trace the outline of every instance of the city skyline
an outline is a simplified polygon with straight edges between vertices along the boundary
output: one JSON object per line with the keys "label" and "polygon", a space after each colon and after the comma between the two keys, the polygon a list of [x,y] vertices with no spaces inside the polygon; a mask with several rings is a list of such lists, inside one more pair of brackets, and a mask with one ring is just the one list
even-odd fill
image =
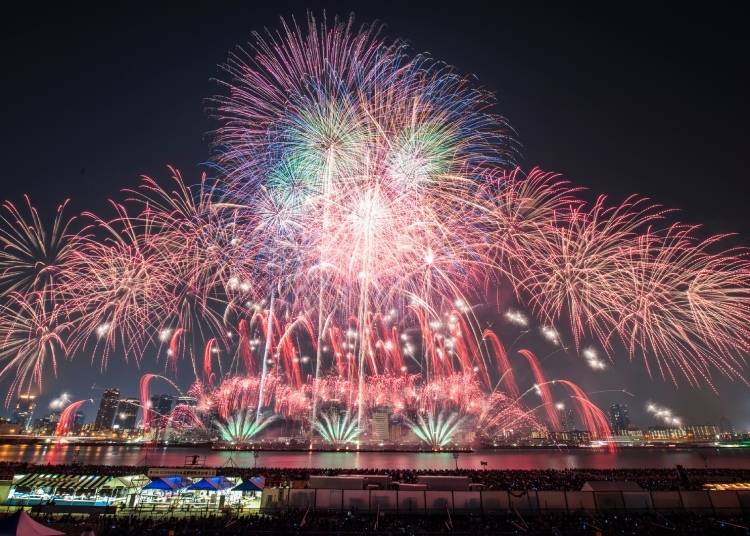
{"label": "city skyline", "polygon": [[[745,441],[749,432],[735,427],[731,421],[723,416],[710,422],[690,422],[675,416],[670,409],[649,404],[647,412],[653,416],[653,422],[644,423],[632,421],[629,416],[629,408],[627,403],[613,403],[606,409],[614,439],[619,445],[636,446],[670,443],[715,444]],[[65,435],[115,440],[138,439],[144,432],[140,402],[138,398],[122,396],[116,388],[105,388],[99,400],[90,400],[92,408],[96,410],[96,419],[88,423],[82,411],[76,411],[65,426]],[[60,434],[60,421],[65,419],[64,408],[75,406],[66,395],[62,395],[54,406],[39,408],[33,395],[19,395],[10,418],[0,419],[0,433],[42,438]],[[557,409],[562,413],[560,430],[541,433],[531,431],[528,435],[510,436],[504,439],[496,438],[495,446],[548,445],[586,446],[591,440],[591,433],[563,403],[557,403]],[[366,426],[369,448],[396,445],[404,446],[429,439],[414,431],[409,420],[394,415],[389,405],[374,409]],[[168,425],[162,433],[161,440],[187,444],[195,443],[204,444],[214,436],[234,445],[236,434],[244,434],[242,425],[228,427],[215,420],[208,434],[181,431]],[[319,430],[325,445],[338,450],[351,447],[357,437],[355,423],[348,413],[342,415],[347,418],[341,423],[326,420]],[[169,417],[176,404],[196,405],[199,401],[189,396],[176,397],[168,394],[152,394],[148,406],[153,418]],[[463,427],[451,439],[461,441],[460,436],[471,431]],[[432,448],[449,448],[453,443],[435,444]],[[275,434],[288,434],[288,428],[280,428]],[[329,409],[327,420],[333,415]]]}

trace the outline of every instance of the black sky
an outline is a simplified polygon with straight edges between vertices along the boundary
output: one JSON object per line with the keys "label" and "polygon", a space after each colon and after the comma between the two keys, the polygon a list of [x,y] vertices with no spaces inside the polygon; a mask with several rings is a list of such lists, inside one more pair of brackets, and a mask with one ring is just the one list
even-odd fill
{"label": "black sky", "polygon": [[[683,221],[706,224],[707,232],[738,232],[744,244],[750,234],[747,205],[750,192],[745,164],[750,118],[746,81],[748,68],[747,9],[716,4],[680,8],[630,3],[545,7],[524,3],[495,3],[492,8],[456,1],[441,7],[438,2],[292,3],[277,1],[255,6],[253,2],[159,3],[125,3],[121,7],[62,3],[52,6],[30,5],[19,11],[4,11],[2,21],[0,153],[2,198],[17,200],[28,192],[39,207],[48,211],[69,196],[75,213],[84,210],[105,211],[105,199],[136,183],[139,174],[166,176],[165,164],[174,164],[196,180],[209,155],[208,132],[216,126],[206,117],[204,100],[218,89],[211,80],[233,46],[247,42],[251,31],[276,26],[279,15],[303,17],[306,10],[346,15],[353,10],[361,22],[378,19],[386,23],[388,35],[406,38],[417,52],[425,51],[478,77],[480,83],[498,94],[498,111],[509,118],[523,144],[524,164],[557,171],[594,194],[607,193],[619,201],[631,192],[646,195],[667,206],[681,209]],[[672,407],[689,421],[709,421],[724,413],[749,426],[750,388],[718,382],[721,396],[647,379],[640,365],[621,364],[595,376],[573,359],[550,359],[545,363],[553,373],[565,371],[591,390],[626,387],[638,398],[624,397],[643,424],[649,423],[639,413],[647,398]],[[117,359],[103,376],[81,355],[49,387],[50,396],[65,388],[80,398],[99,395],[89,389],[92,383],[117,385],[134,395],[139,371]],[[610,402],[606,394],[596,401]]]}

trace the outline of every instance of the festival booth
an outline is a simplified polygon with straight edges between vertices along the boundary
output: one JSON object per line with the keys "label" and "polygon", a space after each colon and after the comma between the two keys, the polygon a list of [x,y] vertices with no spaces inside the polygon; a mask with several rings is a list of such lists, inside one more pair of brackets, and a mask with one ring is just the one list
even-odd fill
{"label": "festival booth", "polygon": [[225,504],[235,502],[241,498],[241,493],[232,491],[236,484],[233,481],[223,476],[214,476],[210,477],[205,477],[195,482],[183,490],[180,494],[180,503],[184,506],[191,506],[199,508],[223,508]]}
{"label": "festival booth", "polygon": [[9,505],[39,505],[52,504],[62,506],[107,506],[126,503],[128,496],[137,494],[149,479],[141,474],[122,476],[62,474],[33,473],[16,475],[5,503]]}
{"label": "festival booth", "polygon": [[192,480],[180,475],[175,475],[156,478],[142,488],[138,501],[140,506],[169,507],[173,506],[178,502],[180,491],[183,490],[193,484]]}
{"label": "festival booth", "polygon": [[233,501],[236,501],[241,508],[256,509],[260,508],[261,504],[261,496],[265,487],[265,478],[260,475],[243,480],[239,485],[232,488],[231,492],[240,494],[238,498],[232,497]]}

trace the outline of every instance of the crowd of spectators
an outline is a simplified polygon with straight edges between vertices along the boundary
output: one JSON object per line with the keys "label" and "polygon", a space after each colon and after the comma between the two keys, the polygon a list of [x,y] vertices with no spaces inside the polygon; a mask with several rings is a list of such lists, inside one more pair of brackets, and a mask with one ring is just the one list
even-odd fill
{"label": "crowd of spectators", "polygon": [[719,518],[713,515],[689,513],[664,515],[655,513],[627,514],[554,514],[528,518],[517,514],[488,516],[422,515],[417,516],[340,513],[334,514],[315,512],[286,512],[276,515],[235,518],[220,516],[211,517],[144,519],[102,517],[94,522],[78,522],[72,519],[52,520],[38,519],[70,535],[86,534],[120,536],[192,536],[218,534],[223,536],[296,534],[314,536],[332,535],[351,536],[364,534],[410,536],[438,534],[469,535],[600,535],[661,534],[750,534],[749,518],[741,516]]}
{"label": "crowd of spectators", "polygon": [[[684,490],[701,489],[706,482],[750,482],[750,469],[686,469],[679,466],[675,468],[595,469],[486,470],[463,469],[453,470],[425,470],[385,468],[379,469],[326,469],[260,468],[217,467],[217,474],[233,477],[265,476],[267,486],[294,485],[304,487],[304,482],[312,475],[367,474],[390,475],[394,482],[415,483],[419,475],[466,475],[475,483],[483,484],[485,489],[506,490],[579,490],[585,481],[618,480],[634,481],[646,490]],[[132,474],[146,471],[145,467],[135,466],[70,465],[39,465],[3,462],[0,466],[0,474],[39,472],[90,475],[105,474],[114,476]]]}

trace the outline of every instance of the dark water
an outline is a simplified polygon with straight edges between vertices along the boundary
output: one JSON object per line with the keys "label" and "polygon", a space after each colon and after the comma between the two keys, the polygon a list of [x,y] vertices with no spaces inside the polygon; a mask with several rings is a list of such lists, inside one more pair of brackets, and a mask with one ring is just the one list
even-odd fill
{"label": "dark water", "polygon": [[[583,449],[562,450],[544,449],[481,451],[459,454],[458,467],[481,469],[480,461],[486,461],[489,469],[518,469],[611,468],[674,467],[677,463],[687,467],[750,468],[750,449],[622,449],[614,453],[603,451]],[[242,467],[253,467],[254,461],[252,452],[236,452],[167,447],[44,445],[6,445],[0,445],[0,461],[22,461],[43,464],[69,463],[76,460],[82,463],[109,465],[179,466],[185,464],[187,455],[205,456],[205,466],[235,465]],[[259,452],[257,466],[299,468],[397,468],[438,469],[456,467],[451,453],[317,452]]]}

